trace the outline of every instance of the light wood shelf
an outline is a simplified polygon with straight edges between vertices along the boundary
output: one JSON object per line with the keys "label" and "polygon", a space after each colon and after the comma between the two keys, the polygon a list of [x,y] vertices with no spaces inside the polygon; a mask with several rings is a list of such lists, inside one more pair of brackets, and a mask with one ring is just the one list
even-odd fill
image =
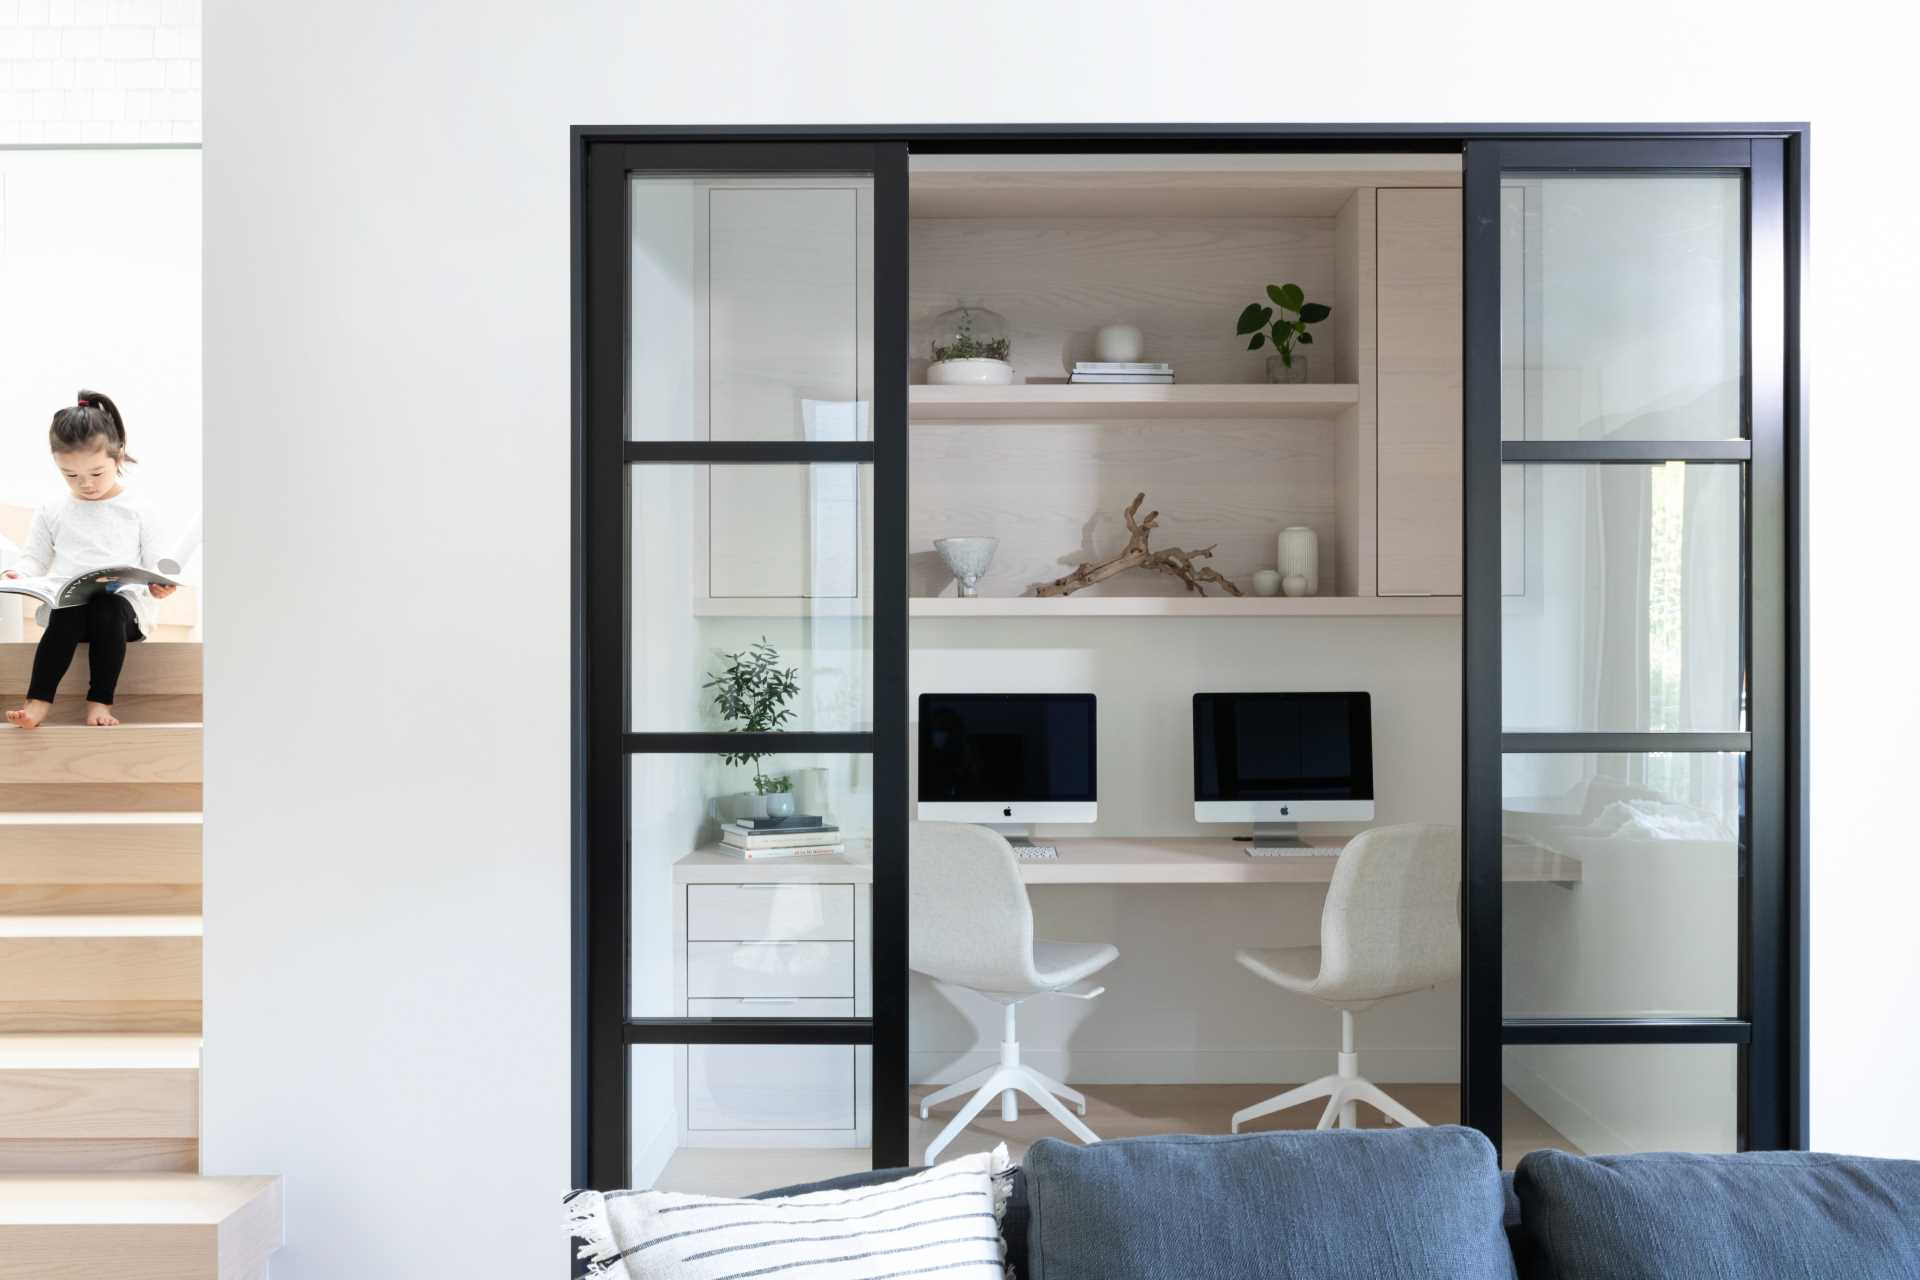
{"label": "light wood shelf", "polygon": [[1144,597],[1075,595],[1064,597],[923,597],[910,600],[910,616],[925,618],[1078,618],[1112,616],[1153,617],[1356,617],[1383,616],[1459,616],[1460,597],[1274,597],[1186,596]]}
{"label": "light wood shelf", "polygon": [[1033,421],[1095,421],[1103,419],[1290,418],[1331,418],[1359,404],[1358,384],[1100,384],[1028,383],[1002,386],[955,386],[913,385],[909,387],[909,419],[916,422],[1010,420]]}
{"label": "light wood shelf", "polygon": [[[1183,596],[1149,597],[1075,595],[1066,597],[911,597],[908,601],[910,618],[1026,617],[1080,618],[1110,616],[1161,617],[1304,617],[1459,616],[1460,597],[1273,597]],[[784,598],[752,601],[696,602],[695,615],[754,618],[871,617],[871,608],[821,610],[820,601]]]}

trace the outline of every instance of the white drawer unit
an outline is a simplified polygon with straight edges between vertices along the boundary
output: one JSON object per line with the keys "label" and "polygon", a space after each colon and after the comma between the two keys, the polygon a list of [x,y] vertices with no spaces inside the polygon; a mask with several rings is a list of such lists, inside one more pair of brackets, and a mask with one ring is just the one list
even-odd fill
{"label": "white drawer unit", "polygon": [[853,884],[806,884],[767,882],[747,882],[736,884],[699,884],[686,886],[687,936],[690,941],[772,941],[839,940],[850,941],[854,938],[855,896]]}
{"label": "white drawer unit", "polygon": [[[870,862],[837,857],[743,862],[720,851],[697,851],[676,865],[675,1006],[691,1018],[821,1019],[871,1016]],[[681,1147],[755,1149],[865,1146],[871,1142],[871,1048],[863,1045],[688,1044],[676,1051],[677,1141]]]}
{"label": "white drawer unit", "polygon": [[833,941],[688,941],[687,948],[686,993],[688,999],[778,997],[853,999],[855,994],[854,943]]}

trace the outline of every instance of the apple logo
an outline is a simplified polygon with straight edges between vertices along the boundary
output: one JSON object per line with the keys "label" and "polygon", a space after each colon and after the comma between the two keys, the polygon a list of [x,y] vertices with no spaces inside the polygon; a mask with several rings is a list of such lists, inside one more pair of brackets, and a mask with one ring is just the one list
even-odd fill
{"label": "apple logo", "polygon": [[1012,810],[1010,806],[1003,809],[1003,816],[1012,817]]}
{"label": "apple logo", "polygon": [[1283,805],[1280,811],[1283,817],[1290,814],[1290,808]]}

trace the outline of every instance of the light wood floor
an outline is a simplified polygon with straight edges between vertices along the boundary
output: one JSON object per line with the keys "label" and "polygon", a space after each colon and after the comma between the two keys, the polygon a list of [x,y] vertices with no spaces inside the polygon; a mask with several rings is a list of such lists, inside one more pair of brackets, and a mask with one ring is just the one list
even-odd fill
{"label": "light wood floor", "polygon": [[[1285,1090],[1283,1085],[1133,1085],[1087,1087],[1087,1124],[1104,1139],[1166,1133],[1228,1133],[1232,1113]],[[733,1196],[870,1168],[872,1155],[868,1149],[764,1150],[683,1149],[675,1153],[655,1185],[660,1189]],[[1000,1119],[997,1107],[990,1107],[942,1153],[942,1158],[989,1150],[1003,1140],[1016,1161],[1037,1138],[1064,1135],[1057,1124],[1036,1107],[1023,1104],[1019,1119],[1009,1125]],[[1505,1094],[1503,1165],[1510,1170],[1529,1151],[1545,1148],[1573,1151],[1577,1149],[1511,1093]],[[1450,1084],[1382,1085],[1389,1093],[1430,1123],[1457,1123],[1459,1109],[1458,1087]],[[908,1126],[911,1157],[917,1162],[957,1108],[958,1099],[921,1121],[916,1105]],[[1311,1128],[1320,1117],[1317,1103],[1263,1119],[1247,1129]],[[1362,1128],[1385,1127],[1383,1117],[1364,1105],[1358,1110]],[[929,1085],[911,1090],[915,1100],[933,1090]]]}

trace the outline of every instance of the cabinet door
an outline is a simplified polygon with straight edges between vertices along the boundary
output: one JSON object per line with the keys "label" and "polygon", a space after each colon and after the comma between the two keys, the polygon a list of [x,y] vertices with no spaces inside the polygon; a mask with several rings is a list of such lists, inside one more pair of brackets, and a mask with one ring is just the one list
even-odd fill
{"label": "cabinet door", "polygon": [[1459,595],[1461,591],[1461,439],[1462,391],[1461,194],[1456,188],[1380,189],[1377,199],[1377,342],[1378,592],[1382,595]]}

